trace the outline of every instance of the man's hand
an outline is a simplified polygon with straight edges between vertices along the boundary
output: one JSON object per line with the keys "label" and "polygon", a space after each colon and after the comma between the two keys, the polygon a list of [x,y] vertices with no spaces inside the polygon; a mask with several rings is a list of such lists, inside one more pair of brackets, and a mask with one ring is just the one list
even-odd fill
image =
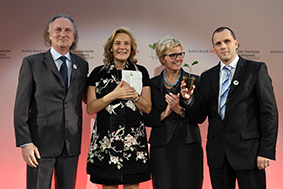
{"label": "man's hand", "polygon": [[38,164],[39,166],[37,159],[35,158],[41,159],[40,154],[37,147],[33,144],[29,144],[23,147],[22,148],[22,154],[24,161],[31,167],[35,167],[33,168],[37,167]]}
{"label": "man's hand", "polygon": [[190,99],[194,91],[195,87],[193,84],[193,86],[191,90],[190,91],[187,87],[186,89],[186,84],[183,80],[181,83],[181,94],[184,99],[188,102]]}
{"label": "man's hand", "polygon": [[259,170],[263,170],[264,169],[270,165],[270,159],[264,157],[258,156],[257,157],[257,166]]}

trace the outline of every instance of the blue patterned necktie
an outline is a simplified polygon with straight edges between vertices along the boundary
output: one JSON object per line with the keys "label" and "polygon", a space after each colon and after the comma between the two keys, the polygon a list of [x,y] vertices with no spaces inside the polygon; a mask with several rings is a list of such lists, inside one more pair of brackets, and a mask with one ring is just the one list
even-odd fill
{"label": "blue patterned necktie", "polygon": [[221,90],[220,105],[220,115],[222,120],[224,119],[225,115],[226,102],[230,87],[231,83],[231,67],[229,66],[224,66],[224,68],[222,68],[226,71],[226,75],[222,84]]}
{"label": "blue patterned necktie", "polygon": [[62,57],[58,58],[62,60],[62,64],[60,68],[60,73],[65,84],[65,87],[68,88],[68,69],[66,63],[66,59],[68,59],[64,56],[60,56]]}

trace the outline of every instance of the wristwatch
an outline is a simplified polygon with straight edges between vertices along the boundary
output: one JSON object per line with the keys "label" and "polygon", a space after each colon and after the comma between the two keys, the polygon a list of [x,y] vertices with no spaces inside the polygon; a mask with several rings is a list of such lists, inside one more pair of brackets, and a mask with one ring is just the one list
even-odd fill
{"label": "wristwatch", "polygon": [[139,93],[138,95],[134,100],[136,103],[139,99],[140,97]]}
{"label": "wristwatch", "polygon": [[183,109],[185,108],[181,108],[179,115],[182,116],[183,115],[185,110]]}

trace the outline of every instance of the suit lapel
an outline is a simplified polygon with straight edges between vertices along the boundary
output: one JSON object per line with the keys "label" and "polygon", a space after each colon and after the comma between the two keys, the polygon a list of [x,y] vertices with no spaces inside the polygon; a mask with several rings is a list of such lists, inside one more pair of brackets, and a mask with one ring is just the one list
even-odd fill
{"label": "suit lapel", "polygon": [[[58,70],[53,59],[49,49],[49,51],[45,53],[44,59],[45,57],[44,62],[48,67],[60,80],[60,84],[63,85],[64,83],[59,71]],[[76,58],[72,53],[71,56],[72,66],[71,70],[72,69],[71,73],[70,84],[69,89],[72,85],[72,84],[74,81],[75,76],[79,67],[79,65]]]}
{"label": "suit lapel", "polygon": [[218,65],[213,68],[210,76],[211,85],[213,89],[214,93],[217,99],[219,95],[219,78],[220,66],[220,62]]}
{"label": "suit lapel", "polygon": [[73,82],[74,82],[75,75],[77,74],[77,70],[79,69],[79,63],[78,65],[76,57],[72,54],[71,53],[71,57],[72,61],[71,59],[72,64],[72,68],[70,69],[72,69],[71,73],[70,84],[69,89],[71,87]]}
{"label": "suit lapel", "polygon": [[210,83],[209,81],[207,84],[211,85],[206,87],[209,89],[213,88],[212,89],[211,95],[212,94],[213,94],[215,105],[213,108],[217,113],[219,116],[220,119],[220,115],[218,113],[218,106],[219,90],[219,79],[220,65],[220,61],[219,64],[212,68],[210,74],[211,72],[209,79]]}
{"label": "suit lapel", "polygon": [[237,65],[234,75],[234,76],[231,82],[230,90],[228,96],[229,99],[229,95],[236,89],[237,85],[241,83],[241,80],[246,71],[246,64],[245,60],[240,57],[240,58]]}
{"label": "suit lapel", "polygon": [[[246,64],[245,60],[240,57],[239,61],[238,62],[237,67],[235,71],[235,73],[231,82],[231,85],[230,90],[228,95],[227,100],[226,108],[225,117],[229,114],[229,100],[232,100],[229,98],[231,95],[231,93],[233,93],[237,86],[237,85],[241,83],[241,80],[246,71]],[[219,95],[219,82],[220,62],[218,65],[213,68],[212,68],[210,76],[211,85],[213,90],[214,95],[215,94],[216,101],[217,103],[218,101]],[[216,111],[218,111],[218,103],[217,104],[216,109]],[[220,114],[219,117],[220,119]]]}
{"label": "suit lapel", "polygon": [[64,83],[62,78],[57,68],[53,59],[51,55],[50,50],[49,51],[45,53],[44,60],[44,62],[48,67],[55,75],[61,79],[62,84]]}
{"label": "suit lapel", "polygon": [[243,76],[246,72],[247,71],[246,67],[247,65],[245,60],[240,57],[240,58],[237,65],[233,78],[231,82],[230,91],[229,91],[226,104],[225,117],[227,117],[231,111],[229,110],[231,110],[230,106],[233,105],[233,100],[235,99],[231,99],[232,94],[234,93],[238,85],[241,84]]}

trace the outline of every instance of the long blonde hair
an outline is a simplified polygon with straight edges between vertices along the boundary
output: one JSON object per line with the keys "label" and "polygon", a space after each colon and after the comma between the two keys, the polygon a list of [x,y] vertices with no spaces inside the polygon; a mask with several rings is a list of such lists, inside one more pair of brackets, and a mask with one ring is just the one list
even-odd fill
{"label": "long blonde hair", "polygon": [[109,50],[112,48],[113,42],[115,38],[115,36],[119,33],[123,33],[127,34],[130,38],[131,49],[131,53],[128,59],[128,61],[133,63],[137,63],[137,59],[134,58],[136,54],[137,46],[136,40],[133,34],[128,28],[124,27],[119,27],[113,31],[111,35],[108,39],[104,46],[104,54],[103,54],[105,58],[103,60],[104,63],[110,62],[114,60],[114,58],[113,53]]}

